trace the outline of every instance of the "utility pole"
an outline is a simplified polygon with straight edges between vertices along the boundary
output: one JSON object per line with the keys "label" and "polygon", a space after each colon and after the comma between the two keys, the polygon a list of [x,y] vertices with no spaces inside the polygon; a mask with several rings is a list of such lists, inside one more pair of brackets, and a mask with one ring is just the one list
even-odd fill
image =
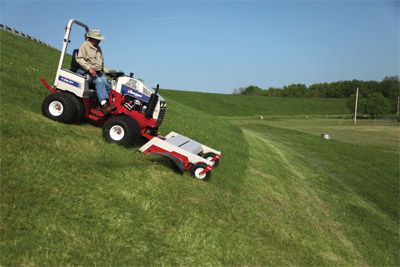
{"label": "utility pole", "polygon": [[355,108],[354,113],[354,117],[353,121],[354,125],[356,125],[357,119],[357,114],[358,98],[359,88],[357,87],[356,93]]}
{"label": "utility pole", "polygon": [[397,116],[399,116],[400,102],[400,96],[398,96],[397,101],[397,114],[396,112]]}

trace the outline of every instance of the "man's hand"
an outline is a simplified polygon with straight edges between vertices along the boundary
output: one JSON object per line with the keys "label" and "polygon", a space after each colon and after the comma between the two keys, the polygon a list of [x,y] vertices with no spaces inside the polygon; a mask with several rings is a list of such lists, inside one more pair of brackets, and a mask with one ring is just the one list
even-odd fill
{"label": "man's hand", "polygon": [[92,68],[91,67],[88,71],[92,77],[96,77],[97,76],[97,72]]}

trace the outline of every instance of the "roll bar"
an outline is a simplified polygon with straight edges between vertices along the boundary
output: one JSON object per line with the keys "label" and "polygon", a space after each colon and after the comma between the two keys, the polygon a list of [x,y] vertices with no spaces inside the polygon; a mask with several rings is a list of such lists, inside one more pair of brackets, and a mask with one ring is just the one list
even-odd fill
{"label": "roll bar", "polygon": [[58,73],[62,66],[65,54],[67,50],[68,44],[70,40],[70,34],[72,27],[73,24],[76,24],[80,26],[85,29],[85,37],[89,30],[89,27],[85,24],[75,19],[70,19],[65,29],[65,33],[63,41],[63,46],[58,66],[57,71],[56,77],[54,83],[56,86],[56,82],[58,77]]}

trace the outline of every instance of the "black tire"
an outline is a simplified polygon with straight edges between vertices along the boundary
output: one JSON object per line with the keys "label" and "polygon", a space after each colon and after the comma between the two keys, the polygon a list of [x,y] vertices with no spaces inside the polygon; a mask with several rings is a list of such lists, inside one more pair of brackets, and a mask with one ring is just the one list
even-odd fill
{"label": "black tire", "polygon": [[107,142],[114,143],[127,147],[129,147],[139,142],[141,136],[139,124],[132,118],[127,116],[114,116],[107,120],[103,126],[103,136]]}
{"label": "black tire", "polygon": [[205,181],[209,179],[211,174],[211,172],[208,172],[205,174],[200,175],[199,173],[207,167],[207,164],[203,163],[198,163],[196,164],[195,164],[191,167],[190,172],[193,177],[197,179]]}
{"label": "black tire", "polygon": [[57,92],[49,95],[45,98],[42,104],[42,111],[43,115],[53,120],[58,121],[64,123],[69,123],[73,122],[76,117],[77,112],[77,108],[74,101],[74,96],[70,94],[62,92]]}
{"label": "black tire", "polygon": [[74,121],[78,123],[82,121],[84,113],[84,108],[83,104],[82,99],[81,99],[74,95],[70,95],[72,96],[71,99],[73,103],[75,106],[76,113],[75,116]]}
{"label": "black tire", "polygon": [[[212,157],[213,158],[218,154],[216,154],[212,152],[208,152],[209,153],[205,153],[203,156],[203,158],[204,158],[211,161]],[[217,167],[219,163],[219,159],[215,161],[213,161],[214,163],[213,167]]]}

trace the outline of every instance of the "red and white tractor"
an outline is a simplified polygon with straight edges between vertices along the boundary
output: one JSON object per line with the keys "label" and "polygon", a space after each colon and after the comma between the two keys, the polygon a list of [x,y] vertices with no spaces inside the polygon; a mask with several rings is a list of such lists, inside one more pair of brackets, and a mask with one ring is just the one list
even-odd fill
{"label": "red and white tractor", "polygon": [[105,114],[101,111],[95,90],[88,77],[76,73],[78,66],[75,59],[78,49],[73,50],[71,66],[68,70],[62,66],[70,39],[71,28],[74,24],[82,27],[85,31],[85,37],[89,29],[87,25],[77,20],[71,19],[67,24],[60,58],[53,87],[43,77],[40,82],[51,92],[44,100],[42,106],[42,113],[48,118],[65,123],[73,123],[85,118],[102,126],[103,137],[106,141],[128,147],[138,143],[142,137],[148,140],[139,150],[146,154],[151,153],[165,156],[172,160],[181,171],[189,170],[195,178],[205,180],[209,178],[211,170],[216,166],[221,156],[221,152],[206,146],[177,133],[172,132],[165,136],[159,135],[158,128],[162,123],[166,110],[166,100],[158,94],[159,85],[155,90],[145,85],[141,80],[134,78],[132,73],[128,76],[121,72],[113,72],[106,74],[111,80],[112,88],[109,95],[109,104],[117,108],[109,114]]}

